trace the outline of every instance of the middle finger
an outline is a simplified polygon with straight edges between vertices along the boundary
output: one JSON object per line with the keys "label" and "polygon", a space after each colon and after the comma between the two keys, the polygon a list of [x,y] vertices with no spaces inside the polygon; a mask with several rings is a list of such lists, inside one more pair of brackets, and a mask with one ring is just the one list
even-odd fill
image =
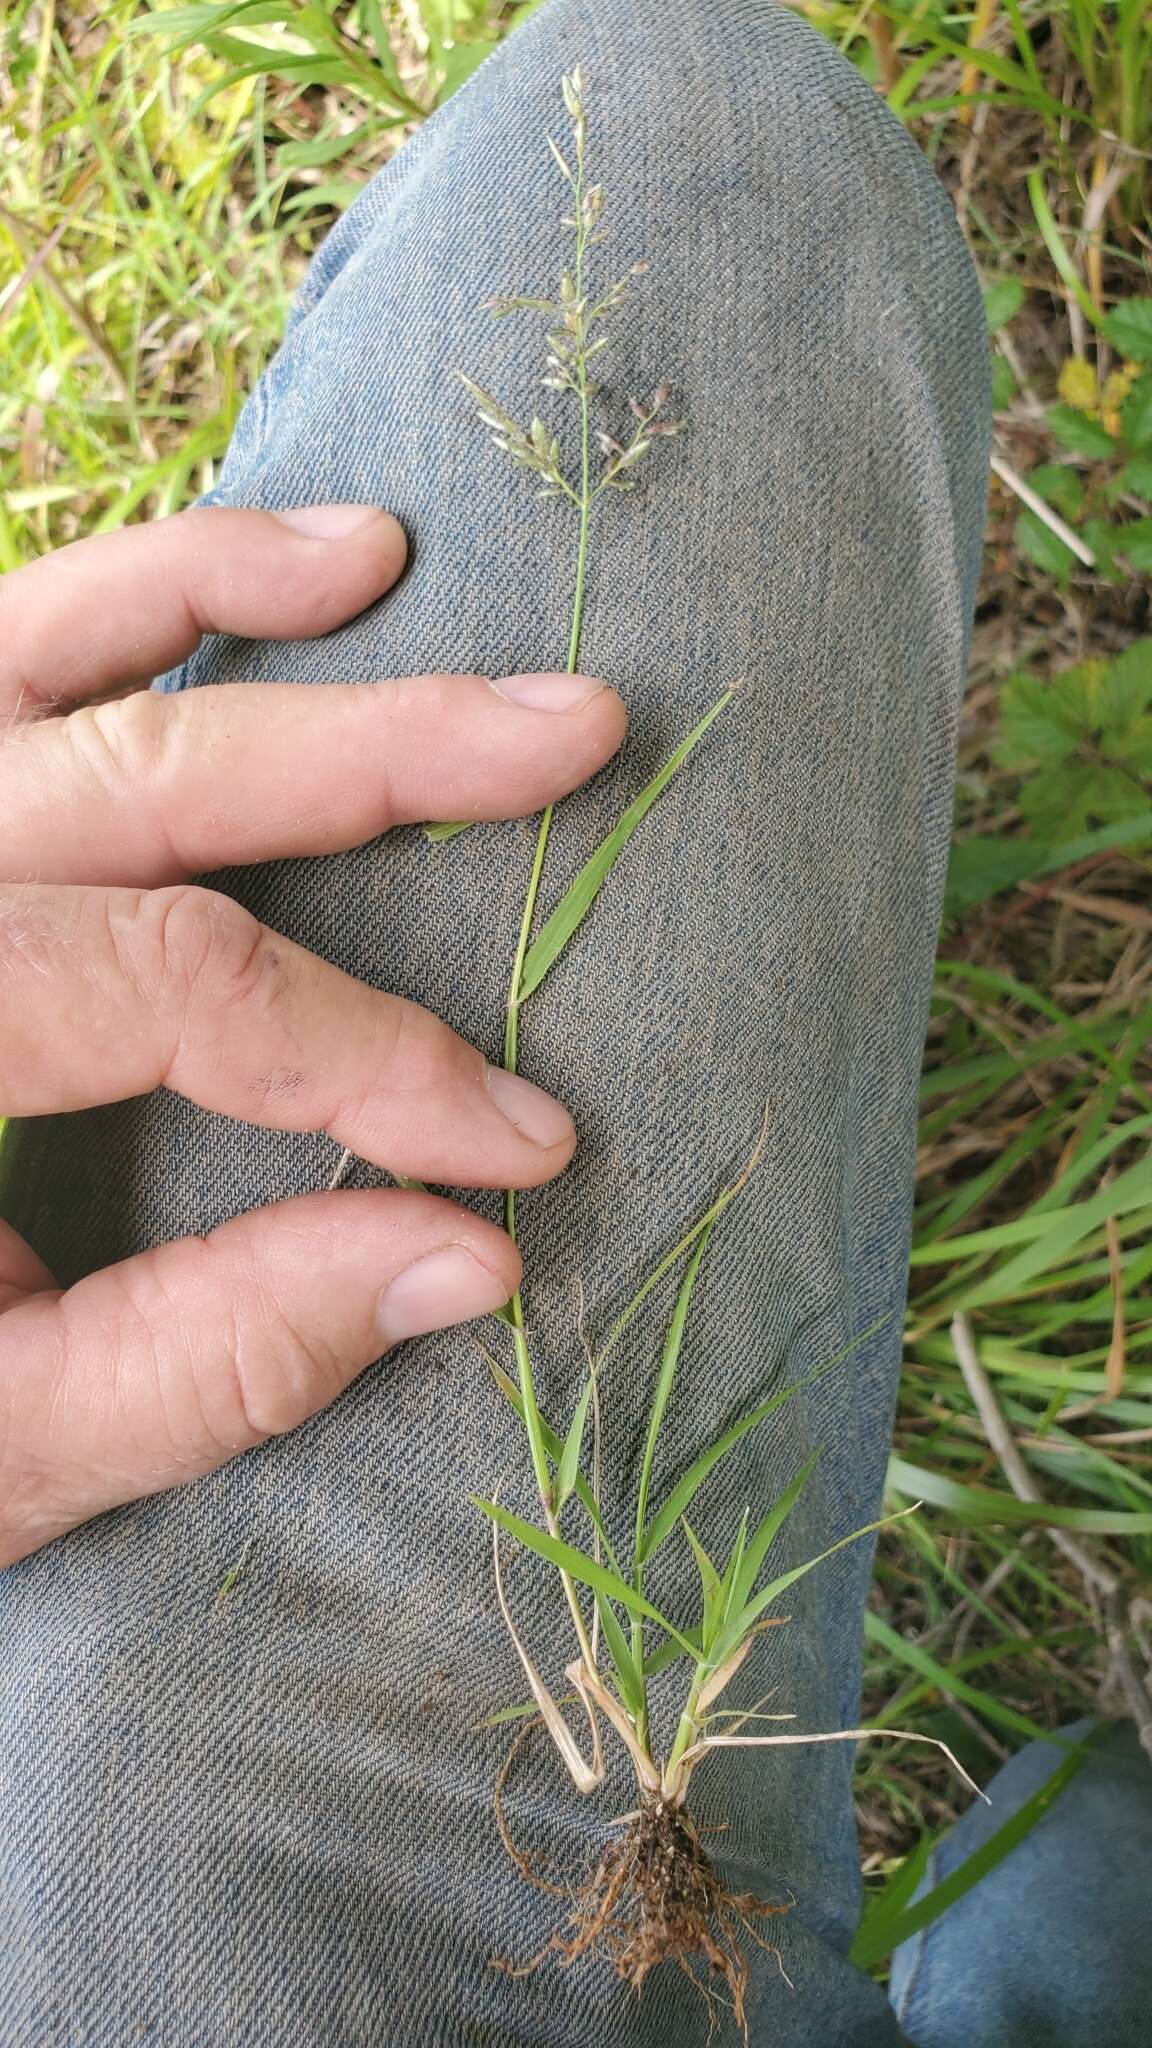
{"label": "middle finger", "polygon": [[327,1132],[336,1142],[398,1174],[450,1185],[531,1187],[551,1178],[567,1164],[576,1143],[571,1118],[558,1102],[526,1080],[486,1066],[481,1054],[420,1006],[376,992],[265,927],[234,901],[205,888],[183,886],[152,890],[0,886],[0,1115],[32,1115],[117,1101],[165,1085],[206,1108],[274,1129]]}
{"label": "middle finger", "polygon": [[625,710],[617,693],[584,676],[526,675],[491,683],[475,675],[437,675],[354,686],[222,685],[169,696],[147,693],[75,712],[66,718],[14,727],[0,741],[0,875],[66,882],[156,885],[208,870],[278,857],[326,854],[352,847],[395,825],[419,820],[494,819],[528,814],[568,793],[603,765],[624,737]]}

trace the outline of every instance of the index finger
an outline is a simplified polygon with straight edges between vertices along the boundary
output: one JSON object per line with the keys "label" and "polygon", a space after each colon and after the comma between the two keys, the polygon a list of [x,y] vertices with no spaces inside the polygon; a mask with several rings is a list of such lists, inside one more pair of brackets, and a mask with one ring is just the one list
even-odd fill
{"label": "index finger", "polygon": [[149,526],[137,526],[73,543],[0,579],[0,719],[26,715],[53,705],[91,700],[127,683],[145,682],[189,656],[205,633],[226,632],[249,638],[300,639],[322,635],[362,610],[394,584],[406,561],[406,538],[397,520],[377,507],[342,504],[272,512],[221,507],[195,508]]}

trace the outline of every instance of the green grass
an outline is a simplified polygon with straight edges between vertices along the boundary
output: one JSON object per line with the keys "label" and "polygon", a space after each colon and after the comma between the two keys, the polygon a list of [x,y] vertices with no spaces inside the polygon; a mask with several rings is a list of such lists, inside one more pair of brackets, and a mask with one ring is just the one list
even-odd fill
{"label": "green grass", "polygon": [[[893,1503],[923,1496],[927,1508],[882,1536],[867,1645],[867,1714],[948,1741],[980,1778],[1023,1739],[1090,1710],[1104,1662],[1097,1598],[1051,1537],[1043,1508],[1017,1501],[989,1444],[950,1334],[953,1315],[966,1313],[1011,1433],[1061,1524],[1115,1572],[1152,1571],[1151,1061],[1152,987],[1150,702],[1100,697],[1100,679],[1149,627],[1145,573],[1152,565],[1152,286],[1143,223],[1152,193],[1152,17],[1134,0],[872,6],[809,0],[805,14],[883,90],[952,191],[986,287],[995,369],[997,465],[960,763],[957,839],[925,1067],[911,1307],[892,1475]],[[267,6],[181,6],[156,15],[122,0],[83,22],[50,0],[15,0],[4,21],[0,95],[6,171],[1,223],[0,567],[8,569],[78,535],[172,512],[210,483],[243,398],[274,347],[304,264],[338,209],[519,13],[478,0],[286,2],[278,21]],[[885,1744],[861,1750],[857,1786],[868,1870],[914,1876],[919,1843],[954,1812],[955,1782],[929,1753]],[[867,1958],[883,1961],[883,1924],[874,1921]],[[1048,777],[1048,811],[1036,797],[1037,762]]]}

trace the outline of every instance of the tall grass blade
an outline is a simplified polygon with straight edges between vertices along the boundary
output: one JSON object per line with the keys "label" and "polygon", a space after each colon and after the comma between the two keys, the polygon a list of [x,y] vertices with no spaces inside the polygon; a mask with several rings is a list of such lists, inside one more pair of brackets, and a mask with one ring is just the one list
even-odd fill
{"label": "tall grass blade", "polygon": [[1064,1528],[1085,1533],[1128,1538],[1152,1534],[1152,1512],[1085,1509],[1047,1503],[1030,1503],[990,1488],[978,1488],[952,1480],[945,1475],[894,1456],[889,1460],[887,1482],[892,1491],[927,1502],[951,1513],[964,1527],[977,1528],[993,1525]]}
{"label": "tall grass blade", "polygon": [[1087,1762],[1091,1751],[1108,1732],[1104,1727],[1093,1732],[1079,1748],[1066,1756],[1046,1783],[975,1852],[922,1898],[901,1912],[868,1914],[861,1926],[851,1949],[851,1960],[860,1970],[873,1970],[894,1949],[929,1926],[1010,1855],[1028,1835]]}

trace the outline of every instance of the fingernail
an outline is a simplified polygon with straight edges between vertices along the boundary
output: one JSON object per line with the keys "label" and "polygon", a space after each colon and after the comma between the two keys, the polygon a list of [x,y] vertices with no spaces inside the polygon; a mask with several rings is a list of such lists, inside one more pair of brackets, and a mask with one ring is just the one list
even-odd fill
{"label": "fingernail", "polygon": [[460,1246],[451,1246],[425,1256],[401,1272],[383,1292],[377,1306],[377,1329],[383,1344],[390,1345],[488,1313],[504,1304],[508,1291],[500,1279]]}
{"label": "fingernail", "polygon": [[523,1078],[488,1065],[485,1075],[488,1091],[503,1116],[535,1144],[548,1148],[570,1141],[574,1135],[574,1124],[566,1109],[543,1090]]}
{"label": "fingernail", "polygon": [[582,707],[605,688],[602,681],[584,676],[553,673],[535,673],[518,675],[491,681],[491,687],[499,694],[526,708],[555,713],[569,713]]}
{"label": "fingernail", "polygon": [[380,508],[358,504],[335,504],[310,506],[276,511],[274,516],[282,523],[307,537],[325,540],[342,540],[350,537],[381,516]]}

